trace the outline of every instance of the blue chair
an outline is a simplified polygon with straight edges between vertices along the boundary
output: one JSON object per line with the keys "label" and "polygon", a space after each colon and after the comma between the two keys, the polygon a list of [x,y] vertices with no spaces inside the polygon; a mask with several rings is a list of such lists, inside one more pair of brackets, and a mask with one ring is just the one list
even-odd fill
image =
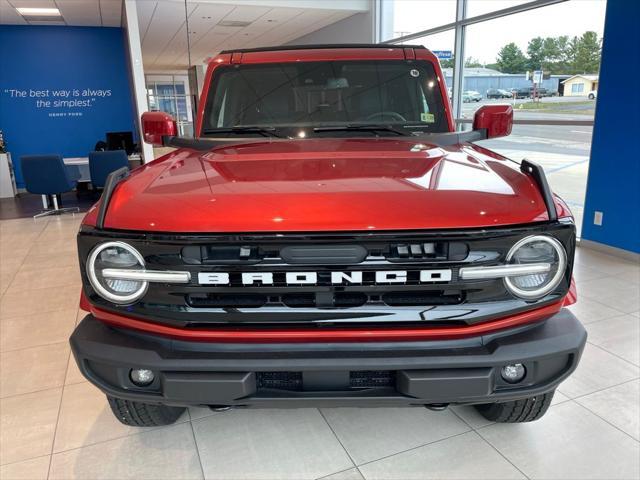
{"label": "blue chair", "polygon": [[[21,167],[24,182],[27,191],[31,193],[42,195],[43,205],[45,211],[33,216],[36,218],[43,216],[60,214],[70,212],[79,212],[79,207],[65,208],[61,208],[61,196],[59,206],[58,195],[73,190],[77,179],[70,176],[61,156],[53,155],[29,155],[20,157]],[[48,209],[49,203],[48,204],[49,196],[51,196],[53,201],[53,209]]]}
{"label": "blue chair", "polygon": [[110,173],[123,167],[129,167],[128,157],[124,150],[115,150],[111,151],[95,151],[89,153],[89,164],[91,183],[95,189],[104,187],[107,177]]}

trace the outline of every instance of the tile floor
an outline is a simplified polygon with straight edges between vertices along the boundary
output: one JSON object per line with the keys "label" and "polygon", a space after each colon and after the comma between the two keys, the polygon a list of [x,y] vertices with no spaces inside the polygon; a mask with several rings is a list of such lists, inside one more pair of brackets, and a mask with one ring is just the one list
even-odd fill
{"label": "tile floor", "polygon": [[114,419],[103,396],[80,376],[70,355],[67,339],[81,314],[76,307],[80,285],[74,239],[80,218],[68,218],[7,220],[0,222],[0,292],[1,297],[0,344],[0,477],[4,479],[143,479],[209,478],[214,479],[307,479],[518,478],[553,479],[567,478],[636,479],[640,476],[640,265],[585,249],[579,249],[575,269],[581,301],[572,309],[589,330],[589,341],[579,370],[560,387],[550,411],[541,421],[522,425],[499,425],[486,421],[468,407],[455,407],[439,414],[423,409],[358,409],[240,410],[216,413],[203,409],[191,409],[173,426],[143,430],[123,426]]}

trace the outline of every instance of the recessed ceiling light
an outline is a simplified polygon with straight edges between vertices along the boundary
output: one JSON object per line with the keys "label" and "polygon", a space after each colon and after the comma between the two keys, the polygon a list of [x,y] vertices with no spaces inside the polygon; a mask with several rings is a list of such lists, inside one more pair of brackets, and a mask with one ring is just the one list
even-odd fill
{"label": "recessed ceiling light", "polygon": [[223,20],[219,22],[216,24],[220,26],[231,27],[244,27],[249,26],[252,22],[245,21],[227,20]]}
{"label": "recessed ceiling light", "polygon": [[39,8],[23,7],[19,7],[15,9],[23,16],[62,16],[58,8]]}

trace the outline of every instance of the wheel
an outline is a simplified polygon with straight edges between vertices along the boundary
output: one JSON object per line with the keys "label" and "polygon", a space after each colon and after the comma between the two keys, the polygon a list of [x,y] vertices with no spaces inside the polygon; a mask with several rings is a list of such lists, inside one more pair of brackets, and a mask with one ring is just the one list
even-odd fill
{"label": "wheel", "polygon": [[185,407],[174,407],[163,405],[150,404],[122,399],[113,397],[106,395],[112,411],[121,423],[131,426],[146,427],[151,427],[168,425],[174,423],[182,414],[185,410]]}
{"label": "wheel", "polygon": [[595,98],[594,94],[589,94],[588,97],[591,101],[592,100]]}
{"label": "wheel", "polygon": [[482,416],[491,421],[502,423],[519,423],[535,421],[542,417],[546,412],[550,406],[555,390],[541,395],[534,396],[519,400],[501,403],[475,405],[476,408]]}

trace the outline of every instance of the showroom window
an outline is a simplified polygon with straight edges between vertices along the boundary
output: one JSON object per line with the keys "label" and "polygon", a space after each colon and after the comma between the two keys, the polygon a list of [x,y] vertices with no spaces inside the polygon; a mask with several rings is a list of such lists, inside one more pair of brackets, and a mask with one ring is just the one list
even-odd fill
{"label": "showroom window", "polygon": [[[597,82],[601,52],[606,0],[519,0],[451,0],[444,11],[436,14],[433,2],[426,0],[383,0],[383,4],[392,2],[394,6],[381,9],[380,28],[381,36],[392,29],[397,35],[382,41],[396,44],[423,44],[440,58],[459,130],[470,129],[475,111],[485,104],[510,102],[514,108],[514,126],[511,136],[478,143],[517,161],[527,158],[543,165],[552,189],[567,201],[575,216],[579,235],[581,229],[596,99],[584,82],[569,79],[576,75],[585,75]],[[426,15],[414,15],[428,10],[444,20],[437,25]],[[414,12],[413,20],[399,20],[410,16]],[[534,71],[539,82],[533,85]],[[456,53],[463,61],[456,62]]]}
{"label": "showroom window", "polygon": [[189,93],[188,78],[186,75],[157,75],[151,74],[145,76],[148,102],[151,111],[161,111],[169,113],[177,120],[180,135],[193,136],[193,124],[192,99]]}

